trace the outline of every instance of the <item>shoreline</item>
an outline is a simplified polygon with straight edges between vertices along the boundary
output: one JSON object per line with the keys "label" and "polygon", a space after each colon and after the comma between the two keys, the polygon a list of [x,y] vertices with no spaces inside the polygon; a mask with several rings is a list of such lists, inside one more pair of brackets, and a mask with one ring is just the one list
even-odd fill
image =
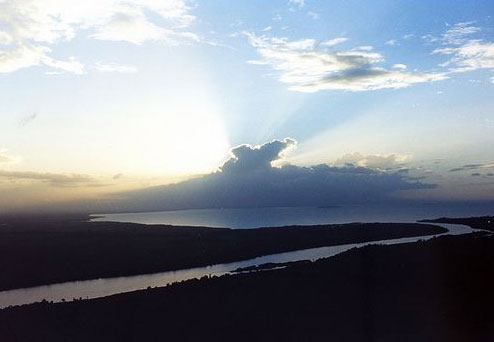
{"label": "shoreline", "polygon": [[[340,225],[293,226],[236,230],[219,228],[177,227],[172,226],[101,222],[81,222],[77,219],[60,222],[53,220],[35,222],[11,222],[7,229],[0,230],[0,249],[2,253],[0,260],[0,269],[5,276],[0,279],[0,287],[1,291],[73,281],[140,275],[179,270],[251,259],[260,256],[321,247],[444,233],[446,229],[437,226],[425,224],[357,223]],[[19,255],[24,260],[19,268]]]}
{"label": "shoreline", "polygon": [[[494,334],[492,306],[494,298],[488,294],[494,285],[494,278],[491,272],[494,266],[494,236],[481,233],[455,236],[444,236],[417,243],[385,246],[373,245],[347,251],[334,257],[303,263],[295,263],[282,269],[208,277],[176,283],[165,287],[153,288],[95,299],[52,304],[40,303],[0,310],[0,335],[4,341],[63,341],[77,336],[77,341],[120,341],[124,337],[130,340],[149,340],[158,336],[166,336],[173,340],[195,340],[199,339],[226,340],[233,336],[240,341],[281,338],[286,341],[329,339],[352,341],[375,339],[387,341],[447,340],[451,341],[474,340],[489,340]],[[30,329],[21,328],[30,321]],[[188,329],[190,322],[194,322],[194,329]]]}

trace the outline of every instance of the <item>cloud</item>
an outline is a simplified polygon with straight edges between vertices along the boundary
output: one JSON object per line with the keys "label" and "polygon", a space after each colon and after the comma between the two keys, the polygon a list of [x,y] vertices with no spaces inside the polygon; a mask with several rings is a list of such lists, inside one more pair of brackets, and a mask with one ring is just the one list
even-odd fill
{"label": "cloud", "polygon": [[229,173],[236,172],[240,173],[271,169],[273,167],[272,163],[278,160],[282,157],[282,153],[291,147],[296,147],[296,141],[286,137],[283,141],[277,140],[258,146],[253,146],[245,144],[236,147],[231,150],[232,157],[220,167],[220,170],[225,173]]}
{"label": "cloud", "polygon": [[19,126],[23,127],[26,126],[36,119],[38,115],[37,113],[32,113],[22,118],[19,122]]}
{"label": "cloud", "polygon": [[39,65],[45,65],[52,68],[77,74],[83,74],[84,66],[73,57],[70,57],[69,60],[57,60],[47,55],[52,51],[48,47],[29,45],[23,44],[19,44],[19,47],[6,51],[0,50],[0,73],[8,73],[16,71],[23,68]]}
{"label": "cloud", "polygon": [[481,32],[481,27],[473,26],[474,22],[462,22],[454,25],[443,34],[440,39],[435,40],[440,41],[442,46],[433,50],[433,54],[451,55],[452,57],[446,62],[440,65],[444,67],[450,67],[450,72],[463,72],[481,69],[494,69],[494,42],[490,41],[485,41],[481,39],[473,39],[472,35]]}
{"label": "cloud", "polygon": [[490,172],[484,174],[477,172],[471,174],[472,177],[481,177],[483,178],[494,177],[494,173]]}
{"label": "cloud", "polygon": [[12,38],[9,34],[3,31],[0,31],[0,44],[2,44],[7,45],[11,43],[13,39]]}
{"label": "cloud", "polygon": [[114,180],[120,179],[124,177],[124,174],[122,173],[117,173],[119,174],[115,174],[112,178]]}
{"label": "cloud", "polygon": [[327,41],[320,43],[321,46],[332,47],[338,44],[340,44],[344,42],[348,41],[348,38],[340,37],[342,38],[337,38],[331,39]]}
{"label": "cloud", "polygon": [[319,206],[348,203],[361,203],[390,201],[390,194],[400,190],[429,188],[433,186],[407,178],[406,172],[388,172],[361,166],[349,166],[337,167],[324,164],[306,167],[291,165],[273,166],[282,162],[284,153],[296,146],[296,141],[288,138],[283,140],[276,140],[259,146],[243,145],[233,148],[231,157],[216,172],[176,184],[155,187],[121,194],[127,199],[117,205],[124,210],[154,210],[200,208],[223,208],[277,206]]}
{"label": "cloud", "polygon": [[482,28],[472,25],[476,22],[471,21],[469,22],[462,22],[454,24],[452,27],[442,34],[441,39],[442,43],[446,45],[452,44],[455,45],[459,45],[464,43],[468,36],[480,32]]}
{"label": "cloud", "polygon": [[473,25],[476,22],[472,21],[469,22],[463,22],[457,23],[453,25],[447,25],[451,28],[448,29],[439,36],[437,36],[430,34],[422,35],[424,36],[420,37],[430,44],[435,43],[439,43],[442,45],[460,45],[464,43],[469,40],[470,36],[481,31],[481,28]]}
{"label": "cloud", "polygon": [[398,69],[403,70],[407,69],[407,65],[403,64],[395,64],[391,67],[393,67],[393,69]]}
{"label": "cloud", "polygon": [[84,65],[78,61],[77,61],[75,57],[70,57],[68,61],[57,60],[47,56],[44,56],[42,62],[47,66],[64,71],[80,75],[84,73]]}
{"label": "cloud", "polygon": [[458,47],[454,47],[438,48],[433,51],[434,54],[454,55],[448,62],[442,65],[454,65],[452,71],[459,72],[470,71],[480,69],[494,69],[494,42],[484,42],[480,40],[472,40]]}
{"label": "cloud", "polygon": [[24,180],[35,181],[39,181],[47,183],[53,186],[60,187],[87,186],[100,186],[100,184],[92,177],[85,175],[75,174],[67,175],[63,174],[47,173],[27,171],[12,171],[0,170],[0,177],[11,181]]}
{"label": "cloud", "polygon": [[320,15],[319,14],[315,12],[309,11],[307,14],[310,18],[314,20],[318,20],[320,17]]}
{"label": "cloud", "polygon": [[452,172],[469,171],[474,170],[489,169],[493,168],[494,170],[494,163],[487,163],[485,164],[470,164],[464,165],[460,167],[453,168],[448,171]]}
{"label": "cloud", "polygon": [[95,67],[98,71],[103,72],[107,72],[128,73],[135,73],[139,70],[137,68],[133,66],[120,64],[116,63],[97,63]]}
{"label": "cloud", "polygon": [[445,73],[429,72],[410,72],[402,70],[390,69],[380,66],[385,60],[381,54],[373,51],[370,46],[363,46],[348,50],[328,51],[318,48],[315,39],[306,39],[291,41],[286,38],[262,36],[257,36],[251,33],[245,33],[251,45],[256,48],[262,59],[248,62],[253,64],[269,66],[280,73],[279,80],[290,85],[291,90],[303,92],[314,92],[322,90],[337,90],[364,91],[382,89],[393,89],[406,87],[416,83],[422,83],[446,79]]}
{"label": "cloud", "polygon": [[305,0],[288,0],[289,4],[299,6],[297,7],[301,8],[305,6]]}
{"label": "cloud", "polygon": [[9,163],[13,161],[13,159],[7,155],[3,153],[0,150],[0,163]]}
{"label": "cloud", "polygon": [[11,72],[31,66],[42,65],[68,72],[79,74],[83,73],[83,65],[73,57],[66,60],[58,60],[50,56],[51,50],[48,46],[56,46],[61,42],[69,41],[80,34],[99,40],[123,41],[135,44],[141,44],[148,41],[160,41],[170,44],[177,44],[182,41],[198,41],[198,36],[185,30],[196,19],[190,13],[191,8],[186,0],[170,0],[166,1],[146,0],[106,0],[92,1],[58,0],[43,1],[33,0],[11,0],[6,2],[0,2],[0,26],[5,30],[0,32],[0,44],[7,45],[6,49],[0,50],[0,72]]}
{"label": "cloud", "polygon": [[120,13],[116,15],[106,24],[98,28],[96,33],[90,36],[98,40],[119,41],[124,41],[139,45],[148,41],[162,41],[172,45],[176,45],[182,40],[199,40],[198,36],[190,32],[185,32],[177,31],[165,28],[150,21],[141,11],[132,13]]}
{"label": "cloud", "polygon": [[401,164],[412,160],[410,155],[397,154],[381,155],[363,155],[357,152],[351,154],[347,154],[338,159],[335,164],[338,165],[347,165],[349,164],[357,166],[366,167],[383,170],[389,169],[396,166],[397,164]]}
{"label": "cloud", "polygon": [[9,51],[0,51],[0,73],[7,73],[15,71],[19,69],[35,65],[41,64],[43,58],[49,50],[48,48],[41,47],[37,47],[22,45],[17,48]]}
{"label": "cloud", "polygon": [[397,41],[393,39],[391,40],[389,40],[385,42],[385,45],[393,46],[397,44]]}

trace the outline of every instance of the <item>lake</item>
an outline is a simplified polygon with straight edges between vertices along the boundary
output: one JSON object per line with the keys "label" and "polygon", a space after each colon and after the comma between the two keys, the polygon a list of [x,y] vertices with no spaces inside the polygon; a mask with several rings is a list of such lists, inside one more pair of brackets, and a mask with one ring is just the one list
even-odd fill
{"label": "lake", "polygon": [[95,221],[128,222],[146,224],[163,224],[183,226],[202,226],[241,229],[249,228],[297,225],[335,224],[355,222],[414,222],[418,220],[445,216],[454,217],[462,217],[492,215],[494,211],[493,205],[466,205],[463,203],[443,205],[426,204],[405,206],[381,205],[350,205],[320,208],[316,207],[253,208],[239,209],[198,209],[154,212],[134,213],[100,214],[90,220]]}

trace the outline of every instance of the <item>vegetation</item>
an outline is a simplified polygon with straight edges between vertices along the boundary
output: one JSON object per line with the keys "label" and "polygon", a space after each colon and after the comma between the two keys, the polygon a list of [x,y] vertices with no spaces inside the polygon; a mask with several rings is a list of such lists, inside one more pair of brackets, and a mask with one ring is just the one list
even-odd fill
{"label": "vegetation", "polygon": [[17,341],[154,341],[159,340],[182,341],[412,341],[489,341],[494,339],[493,311],[494,299],[491,293],[494,283],[494,237],[480,234],[470,234],[465,236],[447,236],[413,244],[382,246],[371,246],[352,250],[337,256],[312,263],[296,263],[284,269],[194,280],[159,288],[118,295],[95,300],[70,302],[55,304],[43,303],[0,310],[0,340],[4,342]]}
{"label": "vegetation", "polygon": [[59,217],[3,218],[0,230],[0,290],[77,280],[142,274],[181,269],[242,260],[264,255],[309,248],[386,239],[442,233],[446,230],[437,226],[421,224],[397,224],[385,223],[309,226],[301,228],[297,226],[289,227],[249,229],[239,230],[197,227],[179,227],[159,225],[145,225],[126,223],[98,222],[87,222],[87,217]]}

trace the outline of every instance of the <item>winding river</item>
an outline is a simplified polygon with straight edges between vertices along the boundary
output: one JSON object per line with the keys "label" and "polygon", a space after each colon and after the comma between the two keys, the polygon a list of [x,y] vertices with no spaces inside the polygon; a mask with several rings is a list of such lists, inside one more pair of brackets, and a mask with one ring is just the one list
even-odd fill
{"label": "winding river", "polygon": [[46,300],[56,302],[78,298],[87,299],[103,297],[121,293],[144,289],[151,287],[160,287],[176,282],[213,275],[219,276],[230,273],[238,268],[260,265],[267,263],[279,263],[306,260],[314,260],[336,255],[353,248],[357,248],[372,244],[378,244],[389,245],[403,243],[410,243],[428,239],[445,234],[454,235],[467,234],[476,231],[467,226],[455,224],[435,224],[449,229],[447,233],[435,235],[412,237],[333,246],[308,249],[263,256],[242,261],[188,269],[151,274],[133,276],[76,281],[4,291],[0,291],[0,308],[16,305],[22,305]]}

